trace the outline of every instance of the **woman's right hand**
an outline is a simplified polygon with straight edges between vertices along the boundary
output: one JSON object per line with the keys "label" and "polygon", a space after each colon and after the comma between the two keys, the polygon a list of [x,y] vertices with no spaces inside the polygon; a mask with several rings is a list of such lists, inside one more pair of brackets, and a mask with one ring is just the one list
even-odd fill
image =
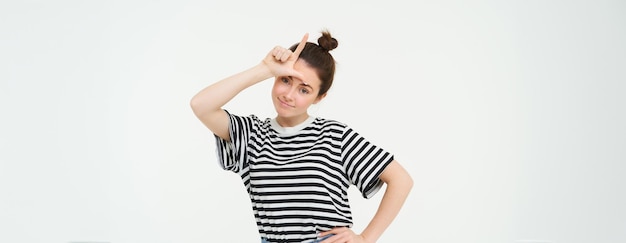
{"label": "woman's right hand", "polygon": [[266,65],[274,77],[292,76],[301,79],[303,78],[302,74],[297,71],[293,68],[295,63],[305,46],[308,39],[308,33],[303,36],[301,41],[296,48],[294,52],[286,48],[278,46],[274,47],[267,55],[264,59],[262,63]]}

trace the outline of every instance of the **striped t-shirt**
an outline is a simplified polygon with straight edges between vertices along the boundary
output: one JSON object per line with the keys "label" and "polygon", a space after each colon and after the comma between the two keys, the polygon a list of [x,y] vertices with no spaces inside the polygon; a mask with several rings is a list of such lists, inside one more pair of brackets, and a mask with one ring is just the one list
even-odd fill
{"label": "striped t-shirt", "polygon": [[219,162],[223,169],[233,171],[241,177],[250,197],[254,214],[260,235],[271,242],[311,242],[316,238],[318,233],[340,226],[352,227],[352,217],[347,194],[350,185],[355,185],[365,198],[371,198],[384,184],[378,177],[393,159],[393,155],[369,142],[345,124],[332,120],[312,117],[296,127],[282,127],[273,119],[260,120],[256,115],[244,116],[236,116],[227,112],[230,118],[230,142],[217,137],[217,153]]}

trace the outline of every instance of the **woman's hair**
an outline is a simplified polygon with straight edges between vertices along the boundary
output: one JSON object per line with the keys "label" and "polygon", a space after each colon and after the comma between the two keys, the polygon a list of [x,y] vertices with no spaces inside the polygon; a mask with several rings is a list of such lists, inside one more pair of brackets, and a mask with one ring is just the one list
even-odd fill
{"label": "woman's hair", "polygon": [[[331,88],[333,82],[335,70],[335,60],[329,52],[338,46],[338,41],[332,37],[328,30],[322,30],[322,36],[318,38],[318,44],[307,42],[299,57],[307,62],[309,65],[315,69],[317,74],[321,81],[320,89],[318,93],[318,97],[324,94]],[[299,43],[297,43],[288,48],[292,51],[294,51]]]}

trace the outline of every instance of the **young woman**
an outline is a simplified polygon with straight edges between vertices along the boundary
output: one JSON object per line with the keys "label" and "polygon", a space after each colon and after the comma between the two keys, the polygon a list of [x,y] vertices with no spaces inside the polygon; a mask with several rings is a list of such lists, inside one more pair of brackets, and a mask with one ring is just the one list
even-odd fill
{"label": "young woman", "polygon": [[[204,88],[191,99],[191,108],[202,123],[212,131],[216,138],[218,159],[223,169],[237,173],[242,179],[250,197],[254,214],[262,242],[321,242],[325,243],[362,242],[376,242],[397,215],[405,201],[413,183],[411,177],[389,152],[369,142],[345,124],[334,120],[309,116],[307,111],[310,106],[319,102],[325,97],[332,84],[335,70],[335,61],[329,52],[338,46],[337,40],[327,31],[322,31],[318,44],[307,42],[308,34],[290,48],[274,47],[259,64]],[[244,89],[273,77],[274,81],[271,95],[277,114],[275,118],[260,119],[254,115],[237,116],[221,108]],[[365,198],[371,198],[384,184],[386,189],[377,211],[363,232],[358,233],[351,230],[353,224],[347,192],[350,185],[356,186]]]}

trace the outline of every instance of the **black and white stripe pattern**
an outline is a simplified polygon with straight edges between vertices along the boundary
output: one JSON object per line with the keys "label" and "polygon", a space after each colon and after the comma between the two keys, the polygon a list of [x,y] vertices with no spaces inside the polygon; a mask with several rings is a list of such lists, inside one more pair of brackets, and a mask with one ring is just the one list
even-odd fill
{"label": "black and white stripe pattern", "polygon": [[260,235],[272,242],[309,242],[315,239],[319,232],[326,231],[338,226],[352,226],[352,217],[347,194],[350,185],[355,185],[365,198],[370,198],[384,185],[378,177],[384,169],[393,159],[393,155],[370,143],[343,123],[321,118],[312,118],[294,131],[284,131],[271,119],[260,120],[254,115],[243,117],[230,114],[230,143],[216,136],[218,160],[223,169],[232,171],[240,175],[249,194]]}

